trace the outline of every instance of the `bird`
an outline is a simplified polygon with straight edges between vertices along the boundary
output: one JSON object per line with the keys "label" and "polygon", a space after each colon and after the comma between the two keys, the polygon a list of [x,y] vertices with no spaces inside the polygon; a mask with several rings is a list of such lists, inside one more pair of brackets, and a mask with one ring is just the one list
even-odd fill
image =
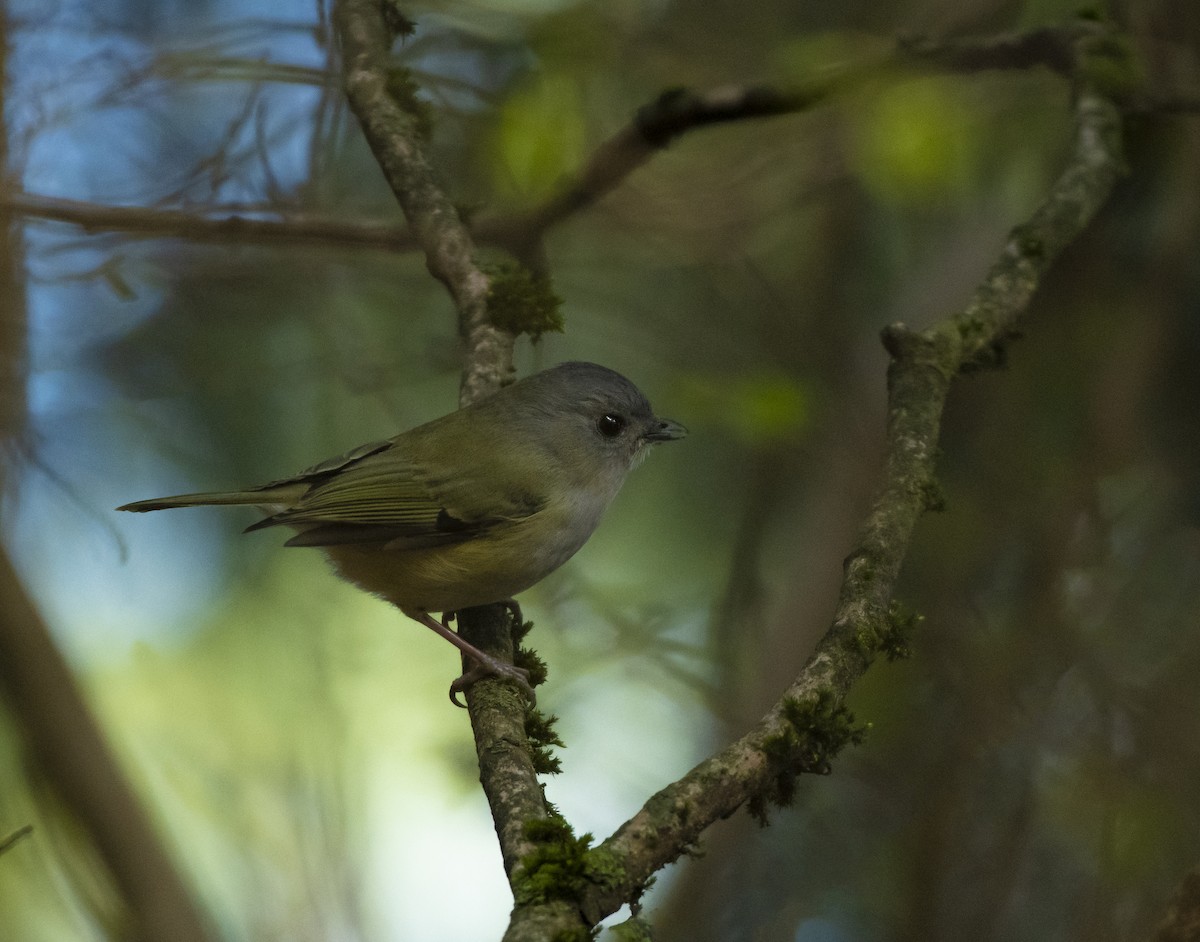
{"label": "bird", "polygon": [[632,469],[641,463],[653,445],[685,437],[685,426],[657,416],[640,390],[620,373],[594,363],[571,361],[537,372],[451,413],[387,439],[366,443],[288,477],[242,490],[186,494],[135,501],[116,510],[142,512],[206,505],[255,505],[266,515],[243,532],[281,526],[296,531],[284,546],[321,548],[340,577],[389,603],[455,645],[471,665],[450,686],[450,700],[462,707],[457,695],[483,676],[512,680],[531,702],[535,702],[527,671],[480,651],[448,626],[453,612],[477,606],[504,602],[520,616],[514,598],[565,563],[586,543]]}

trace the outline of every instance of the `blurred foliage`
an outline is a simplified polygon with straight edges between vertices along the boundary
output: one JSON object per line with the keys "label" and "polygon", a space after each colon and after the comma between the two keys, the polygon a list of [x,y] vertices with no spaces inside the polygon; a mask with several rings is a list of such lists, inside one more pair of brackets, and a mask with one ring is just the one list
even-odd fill
{"label": "blurred foliage", "polygon": [[897,82],[881,90],[858,115],[854,153],[857,170],[866,185],[884,201],[907,201],[919,206],[964,195],[979,178],[981,157],[987,146],[984,121],[955,77],[939,77]]}
{"label": "blurred foliage", "polygon": [[[456,399],[457,342],[451,304],[417,258],[338,247],[283,248],[134,239],[30,220],[23,224],[29,450],[7,464],[3,536],[88,688],[116,746],[227,941],[493,938],[510,906],[464,718],[443,699],[458,663],[446,644],[333,579],[316,554],[280,550],[269,535],[237,536],[254,517],[233,508],[114,520],[108,508],[136,497],[267,480],[447,411]],[[712,829],[703,851],[662,875],[640,915],[660,939],[737,941],[1144,938],[1181,875],[1200,860],[1200,633],[1200,439],[1195,430],[1200,324],[1199,122],[1149,114],[1130,123],[1129,176],[1104,214],[1047,278],[1006,368],[961,381],[947,408],[940,469],[947,510],[924,519],[903,576],[903,610],[921,612],[908,659],[875,666],[849,703],[871,732],[824,777],[805,776],[765,831],[743,813]],[[523,372],[572,357],[601,361],[627,374],[692,435],[646,462],[579,558],[522,598],[551,677],[538,695],[568,747],[546,791],[578,834],[607,835],[653,792],[759,716],[801,665],[829,620],[845,556],[872,494],[881,452],[885,365],[878,329],[898,319],[920,328],[962,304],[1014,226],[1036,207],[1061,166],[1070,137],[1067,87],[1046,71],[947,76],[890,69],[808,113],[689,133],[548,238],[546,262],[568,326],[517,349]],[[397,220],[399,213],[328,72],[327,3],[104,3],[9,4],[8,173],[30,191],[108,203]],[[949,36],[1056,24],[1075,12],[1068,0],[910,0],[900,3],[466,1],[404,8],[417,27],[394,51],[431,118],[431,155],[454,200],[476,217],[535,205],[664,88],[826,78],[879,59],[899,34]],[[119,912],[95,855],[21,754],[15,717],[0,712],[0,836],[32,822],[35,832],[0,856],[0,938],[34,942],[117,937]],[[1154,0],[1112,5],[1151,79],[1197,84],[1200,6]]]}
{"label": "blurred foliage", "polygon": [[496,197],[520,205],[528,205],[547,198],[570,172],[579,167],[585,156],[586,136],[584,118],[584,101],[577,83],[569,76],[548,76],[540,78],[528,88],[515,90],[504,102],[497,117],[494,144],[490,154]]}
{"label": "blurred foliage", "polygon": [[753,446],[776,440],[786,440],[797,436],[807,420],[807,399],[796,378],[782,374],[744,372],[733,377],[710,374],[688,376],[681,381],[677,394],[680,409],[695,422],[721,429]]}

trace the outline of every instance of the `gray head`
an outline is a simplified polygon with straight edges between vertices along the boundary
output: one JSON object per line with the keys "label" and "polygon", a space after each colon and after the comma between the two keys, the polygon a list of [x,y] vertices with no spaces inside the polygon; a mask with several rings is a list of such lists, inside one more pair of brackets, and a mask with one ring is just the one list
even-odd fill
{"label": "gray head", "polygon": [[556,442],[563,450],[584,452],[621,466],[624,471],[639,462],[652,444],[682,438],[687,432],[682,425],[655,415],[647,399],[635,385],[619,373],[594,363],[573,361],[563,363],[522,380],[502,392],[516,411],[545,427],[554,429]]}

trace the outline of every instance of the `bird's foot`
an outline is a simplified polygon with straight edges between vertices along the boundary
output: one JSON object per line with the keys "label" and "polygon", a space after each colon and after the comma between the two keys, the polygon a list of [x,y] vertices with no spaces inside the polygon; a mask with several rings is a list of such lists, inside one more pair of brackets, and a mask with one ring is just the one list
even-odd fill
{"label": "bird's foot", "polygon": [[449,690],[450,701],[463,709],[467,705],[459,700],[458,695],[476,682],[489,677],[512,681],[531,705],[536,705],[536,695],[529,681],[529,674],[528,670],[479,652],[466,657],[476,662],[452,683]]}

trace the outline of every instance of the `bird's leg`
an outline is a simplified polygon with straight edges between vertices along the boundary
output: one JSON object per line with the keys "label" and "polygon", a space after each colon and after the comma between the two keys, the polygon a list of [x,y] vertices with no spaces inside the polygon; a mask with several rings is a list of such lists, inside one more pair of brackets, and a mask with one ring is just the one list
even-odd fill
{"label": "bird's leg", "polygon": [[[466,664],[470,656],[463,652],[464,673],[452,683],[450,691],[450,698],[457,706],[466,706],[458,701],[457,694],[465,690],[475,682],[493,674],[489,668],[477,663],[468,668]],[[514,630],[520,627],[523,623],[523,617],[521,608],[515,599],[509,598],[501,602],[513,619],[512,626]],[[441,624],[448,628],[450,621],[456,618],[456,612],[442,612]],[[527,680],[528,672],[518,668],[513,669],[523,671]],[[536,705],[536,699],[531,698],[531,705]],[[532,694],[531,686],[528,693]]]}
{"label": "bird's leg", "polygon": [[445,624],[434,619],[426,612],[409,615],[435,632],[455,646],[467,657],[474,661],[475,665],[465,672],[451,684],[449,696],[452,702],[461,707],[466,706],[458,700],[457,694],[479,680],[489,676],[494,676],[514,682],[531,704],[536,703],[536,696],[530,683],[528,671],[487,654],[472,645]]}

